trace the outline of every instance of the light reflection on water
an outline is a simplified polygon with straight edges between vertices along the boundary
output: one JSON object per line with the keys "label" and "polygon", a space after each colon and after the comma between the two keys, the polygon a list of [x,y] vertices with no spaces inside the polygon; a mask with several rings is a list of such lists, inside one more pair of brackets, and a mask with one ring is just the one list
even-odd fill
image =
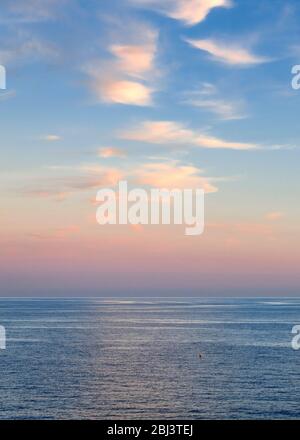
{"label": "light reflection on water", "polygon": [[[0,418],[119,418],[124,419],[169,418],[193,419],[208,418],[299,418],[300,384],[299,373],[300,353],[291,349],[291,329],[294,324],[300,324],[300,299],[187,299],[139,299],[105,300],[96,299],[41,300],[35,299],[0,299],[0,325],[6,325],[7,349],[0,352],[1,373],[0,378]],[[199,352],[204,355],[200,361]]]}

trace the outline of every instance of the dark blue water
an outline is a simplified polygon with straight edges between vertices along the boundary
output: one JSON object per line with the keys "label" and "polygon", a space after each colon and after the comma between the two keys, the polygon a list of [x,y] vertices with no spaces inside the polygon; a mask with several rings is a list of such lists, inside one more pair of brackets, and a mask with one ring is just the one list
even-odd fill
{"label": "dark blue water", "polygon": [[[291,348],[292,326],[300,323],[300,299],[294,299],[153,299],[141,300],[101,300],[97,299],[41,300],[0,299],[0,324],[7,328],[7,349],[0,351],[0,418],[111,419],[182,418],[186,419],[300,418],[300,352]],[[200,360],[199,351],[204,355]]]}

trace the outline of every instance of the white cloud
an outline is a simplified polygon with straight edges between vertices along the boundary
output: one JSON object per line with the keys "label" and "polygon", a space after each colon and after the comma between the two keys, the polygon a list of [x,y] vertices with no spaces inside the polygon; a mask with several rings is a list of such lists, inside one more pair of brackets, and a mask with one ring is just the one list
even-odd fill
{"label": "white cloud", "polygon": [[246,48],[235,45],[222,43],[211,39],[185,39],[185,41],[195,48],[207,52],[211,55],[214,60],[233,66],[245,67],[258,64],[265,63],[271,61],[269,58],[261,56],[256,55]]}
{"label": "white cloud", "polygon": [[243,104],[239,101],[231,101],[220,98],[217,88],[212,84],[208,83],[204,83],[200,89],[196,91],[192,92],[186,93],[187,98],[184,103],[197,107],[202,108],[214,114],[223,120],[233,120],[244,119],[246,116],[243,110]]}
{"label": "white cloud", "polygon": [[190,104],[197,107],[205,109],[215,114],[224,120],[233,120],[244,119],[245,117],[239,110],[236,104],[231,102],[228,102],[220,100],[206,100],[194,99],[189,101]]}

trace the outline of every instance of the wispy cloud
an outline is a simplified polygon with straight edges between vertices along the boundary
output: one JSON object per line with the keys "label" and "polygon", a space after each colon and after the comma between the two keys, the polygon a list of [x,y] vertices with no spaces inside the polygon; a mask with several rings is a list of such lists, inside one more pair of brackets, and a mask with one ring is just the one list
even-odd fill
{"label": "wispy cloud", "polygon": [[186,104],[201,108],[215,114],[219,118],[223,120],[237,120],[247,118],[243,110],[243,106],[241,102],[224,100],[219,97],[219,93],[216,87],[210,83],[206,83],[201,86],[201,89],[191,92],[185,94],[187,98],[184,102]]}
{"label": "wispy cloud", "polygon": [[149,143],[156,144],[168,144],[179,145],[194,146],[213,149],[219,148],[222,149],[245,150],[251,150],[259,148],[259,145],[242,142],[233,142],[218,138],[205,133],[194,131],[176,122],[168,121],[145,121],[138,128],[125,131],[119,136],[124,139]]}
{"label": "wispy cloud", "polygon": [[91,192],[103,187],[110,188],[114,187],[122,180],[126,180],[135,185],[172,189],[201,188],[207,193],[213,193],[219,191],[214,183],[228,180],[220,177],[210,177],[205,174],[205,170],[198,167],[192,164],[183,162],[179,160],[162,159],[145,161],[138,164],[126,163],[121,166],[110,167],[103,164],[83,164],[76,167],[49,167],[53,174],[46,177],[37,177],[31,180],[22,191],[24,195],[35,198],[48,199],[58,202],[65,201],[67,198],[81,194],[90,194]]}
{"label": "wispy cloud", "polygon": [[3,101],[5,101],[15,97],[16,96],[16,92],[14,90],[11,90],[7,91],[1,91],[0,94],[0,102]]}
{"label": "wispy cloud", "polygon": [[165,1],[157,0],[131,0],[134,4],[153,9],[154,10],[169,17],[180,21],[187,25],[191,26],[204,21],[211,11],[216,8],[229,8],[234,5],[231,0],[163,0]]}
{"label": "wispy cloud", "polygon": [[25,32],[21,32],[16,35],[6,40],[2,40],[2,47],[0,50],[0,63],[6,65],[17,62],[18,63],[27,63],[33,60],[41,59],[52,60],[56,61],[59,57],[59,50],[52,44]]}
{"label": "wispy cloud", "polygon": [[193,47],[208,53],[212,56],[212,59],[232,66],[243,67],[247,67],[268,62],[272,59],[262,56],[256,55],[250,51],[250,50],[231,43],[225,44],[221,42],[210,39],[185,39],[185,41]]}
{"label": "wispy cloud", "polygon": [[196,97],[186,102],[192,105],[209,111],[215,114],[219,117],[224,120],[235,120],[244,119],[246,116],[239,111],[238,107],[235,103],[231,102],[227,102],[222,100],[204,99],[197,99]]}
{"label": "wispy cloud", "polygon": [[58,201],[62,201],[73,194],[77,194],[83,192],[87,192],[98,188],[114,186],[125,176],[122,170],[116,167],[109,167],[96,164],[91,165],[81,165],[77,167],[50,167],[49,169],[53,171],[53,175],[49,175],[48,177],[38,177],[31,182],[23,191],[24,194],[31,197],[36,197],[46,199],[52,199]]}
{"label": "wispy cloud", "polygon": [[227,235],[226,244],[235,245],[239,245],[243,241],[248,239],[252,240],[259,239],[272,240],[276,237],[276,232],[273,225],[262,222],[249,222],[246,221],[242,222],[216,223],[207,223],[207,230],[214,231],[214,233],[220,232]]}
{"label": "wispy cloud", "polygon": [[44,135],[40,137],[41,140],[49,142],[53,142],[60,141],[62,139],[61,136],[53,134],[46,134],[48,135]]}
{"label": "wispy cloud", "polygon": [[63,240],[79,234],[81,229],[78,225],[68,225],[68,226],[51,230],[41,233],[33,233],[29,234],[29,236],[36,239],[45,240]]}
{"label": "wispy cloud", "polygon": [[[58,202],[65,201],[70,194],[70,192],[67,192],[59,191],[59,188],[53,187],[48,187],[48,182],[46,188],[45,186],[45,182],[44,180],[41,186],[44,186],[44,189],[40,189],[40,184],[35,185],[34,183],[30,188],[26,188],[23,192],[25,195],[30,197],[44,199],[52,199]],[[51,184],[53,183],[52,181]]]}
{"label": "wispy cloud", "polygon": [[126,157],[126,153],[124,150],[114,147],[103,147],[105,148],[100,148],[98,152],[99,157],[105,158],[124,158]]}
{"label": "wispy cloud", "polygon": [[4,18],[10,21],[23,22],[36,22],[48,20],[52,19],[57,17],[58,13],[61,9],[61,7],[67,4],[68,0],[13,0],[15,1],[7,0],[2,0],[1,4],[1,8],[3,13]]}
{"label": "wispy cloud", "polygon": [[268,212],[265,216],[266,220],[272,221],[276,221],[281,219],[285,217],[285,213],[284,213],[280,211],[271,211],[273,212]]}

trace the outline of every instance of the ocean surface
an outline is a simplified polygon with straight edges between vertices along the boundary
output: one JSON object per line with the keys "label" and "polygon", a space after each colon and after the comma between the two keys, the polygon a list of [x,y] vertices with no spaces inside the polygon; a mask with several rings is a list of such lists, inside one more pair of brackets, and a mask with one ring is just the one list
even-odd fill
{"label": "ocean surface", "polygon": [[0,350],[0,419],[252,419],[300,419],[300,351],[291,349],[292,327],[300,323],[300,299],[267,298],[251,299],[194,299],[184,298],[136,299],[0,299],[0,324],[6,328],[6,350]]}

